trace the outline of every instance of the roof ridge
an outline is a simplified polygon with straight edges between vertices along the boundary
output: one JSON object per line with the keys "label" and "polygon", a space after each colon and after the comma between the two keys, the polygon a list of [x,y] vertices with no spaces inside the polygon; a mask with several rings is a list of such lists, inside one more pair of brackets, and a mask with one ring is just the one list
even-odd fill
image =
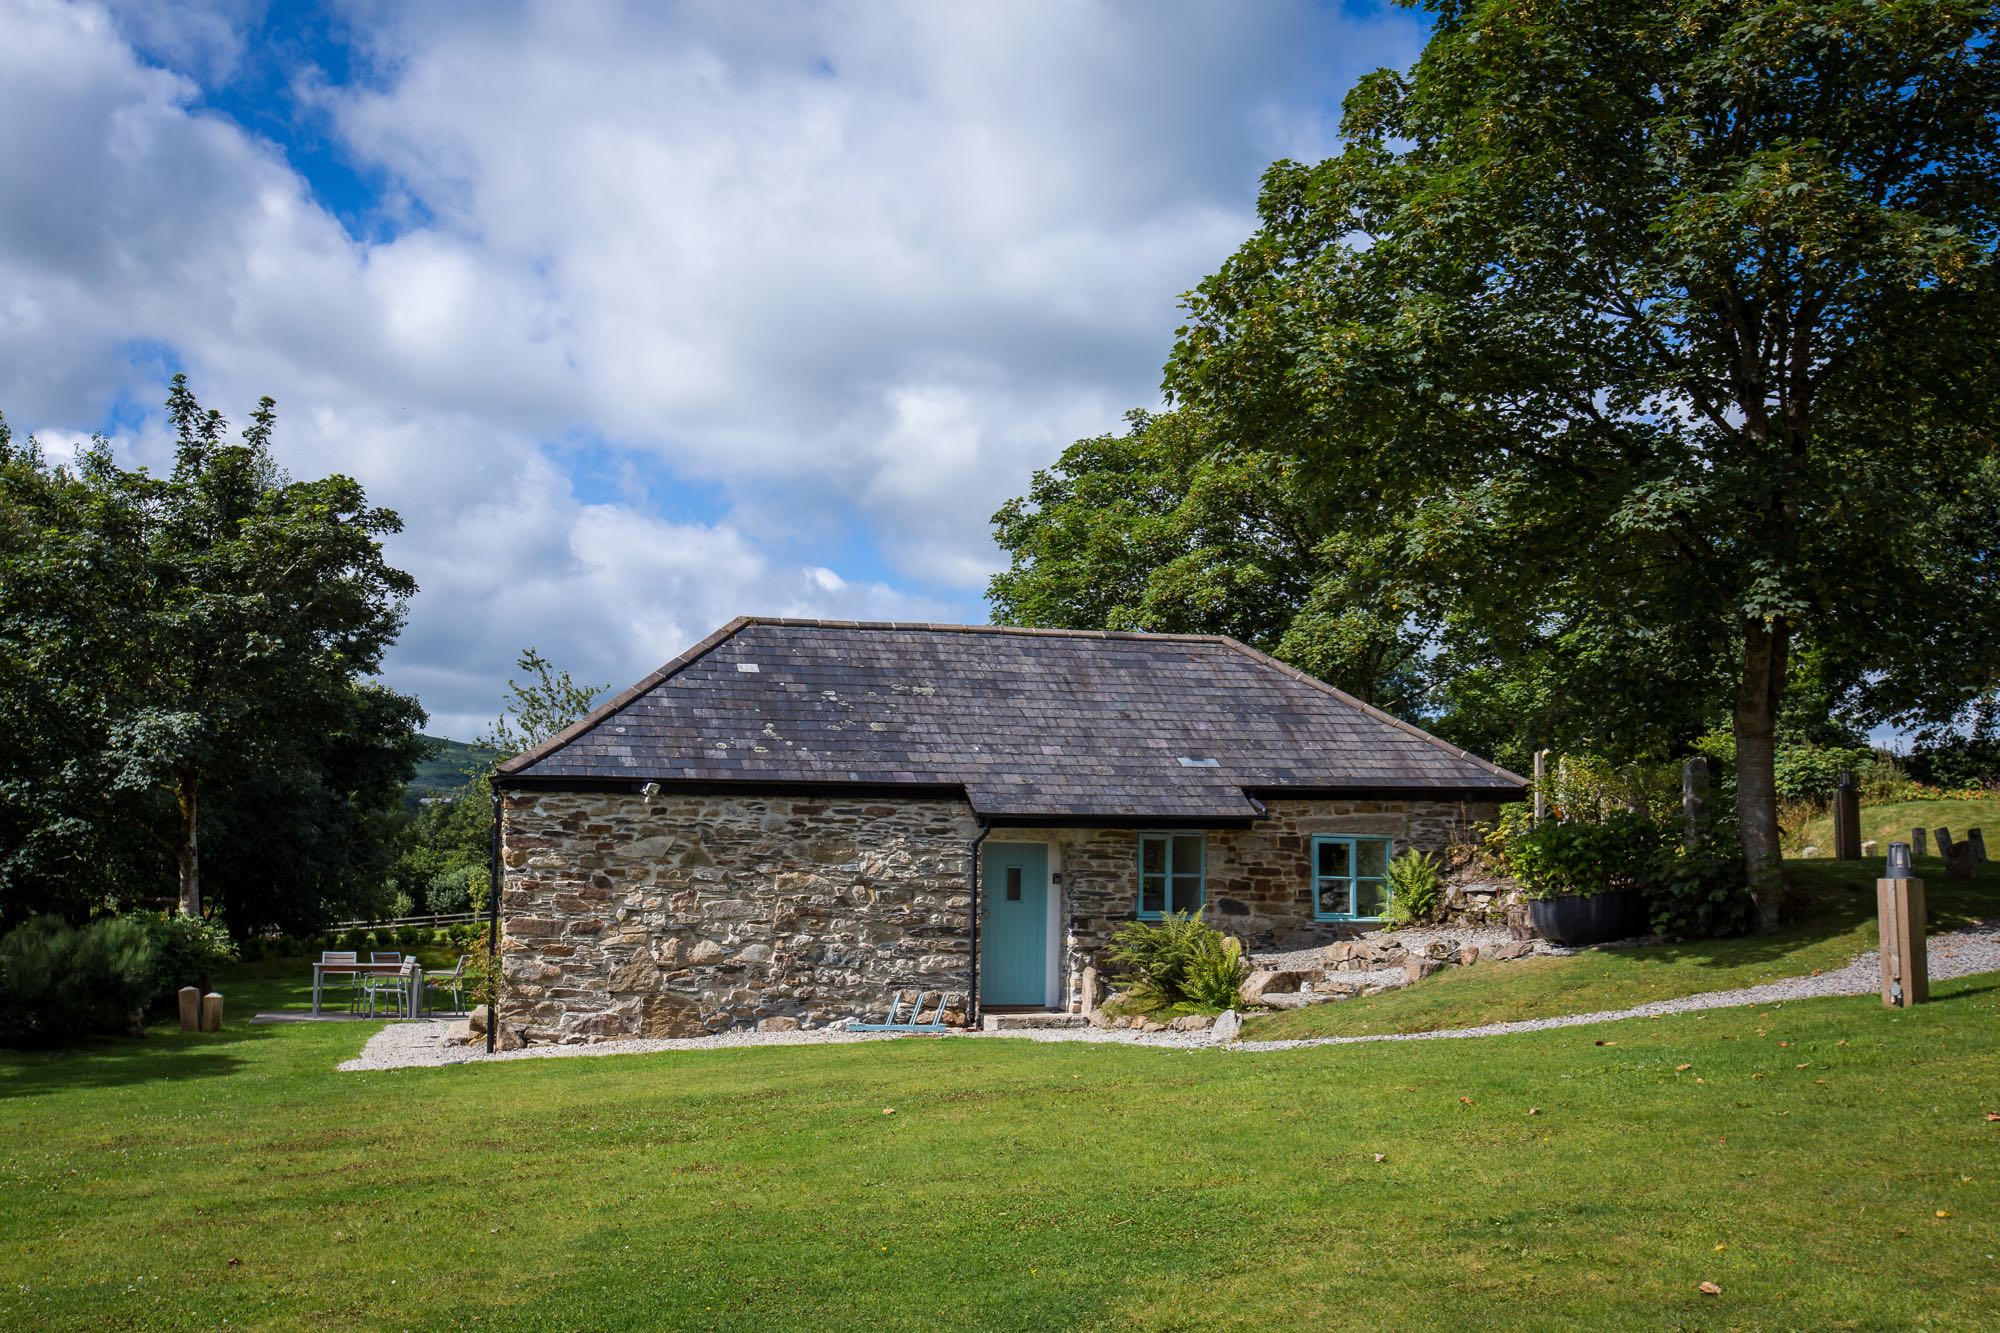
{"label": "roof ridge", "polygon": [[1044,637],[1063,637],[1161,642],[1197,642],[1224,644],[1234,642],[1221,635],[1168,632],[1096,630],[1052,627],[933,622],[870,621],[751,615],[738,618],[741,625],[768,625],[782,627],[1004,634]]}

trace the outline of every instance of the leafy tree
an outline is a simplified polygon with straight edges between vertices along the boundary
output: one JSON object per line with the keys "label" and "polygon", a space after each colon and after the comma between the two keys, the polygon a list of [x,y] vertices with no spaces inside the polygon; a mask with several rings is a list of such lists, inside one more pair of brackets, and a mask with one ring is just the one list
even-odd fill
{"label": "leafy tree", "polygon": [[530,750],[587,715],[596,697],[609,687],[605,685],[577,686],[568,671],[558,671],[532,647],[524,649],[517,660],[517,668],[527,675],[526,682],[510,678],[502,713],[477,742],[509,756]]}
{"label": "leafy tree", "polygon": [[1341,492],[1373,496],[1409,578],[1427,589],[1420,614],[1466,658],[1531,669],[1626,739],[1684,734],[1692,718],[1726,711],[1737,743],[1736,793],[1745,864],[1766,930],[1777,924],[1774,750],[1794,658],[1805,651],[1854,720],[1949,716],[1987,682],[2000,646],[2000,469],[1994,449],[2000,345],[2000,70],[1994,6],[1945,0],[1791,3],[1432,0],[1436,31],[1412,70],[1368,75],[1345,102],[1345,151],[1315,166],[1280,161],[1265,176],[1259,230],[1195,294],[1168,372],[1169,389],[1242,448],[1289,458]]}
{"label": "leafy tree", "polygon": [[1225,634],[1286,658],[1372,703],[1414,710],[1421,690],[1420,643],[1403,614],[1408,595],[1379,541],[1335,525],[1296,461],[1286,456],[1237,450],[1218,440],[1193,413],[1134,413],[1126,433],[1080,440],[1050,469],[1035,473],[1027,495],[1009,501],[993,518],[996,540],[1011,556],[1009,568],[992,578],[988,591],[996,622],[1047,627]]}
{"label": "leafy tree", "polygon": [[[51,467],[32,441],[23,449],[0,437],[0,482],[8,501],[0,527],[0,654],[12,669],[0,687],[0,718],[25,718],[34,753],[11,741],[0,752],[0,821],[23,833],[30,852],[7,861],[9,898],[63,897],[72,915],[105,896],[142,897],[169,857],[181,912],[203,909],[203,834],[229,829],[228,861],[248,912],[253,895],[265,895],[267,917],[286,894],[311,903],[316,886],[349,889],[383,859],[369,812],[404,782],[421,750],[417,704],[367,682],[401,627],[413,580],[384,562],[380,538],[401,528],[393,512],[369,506],[360,485],[340,475],[301,483],[282,474],[269,454],[275,408],[263,399],[238,444],[225,440],[226,421],[200,405],[178,375],[166,404],[177,442],[169,475],[121,467],[99,438],[69,467]],[[101,891],[73,887],[94,868],[53,850],[72,835],[109,881]]]}

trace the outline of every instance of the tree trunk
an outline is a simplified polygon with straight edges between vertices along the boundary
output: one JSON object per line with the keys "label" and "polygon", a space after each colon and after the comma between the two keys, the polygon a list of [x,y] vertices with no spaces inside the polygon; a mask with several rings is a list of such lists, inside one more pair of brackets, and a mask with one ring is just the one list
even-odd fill
{"label": "tree trunk", "polygon": [[181,825],[178,852],[179,902],[181,914],[189,916],[199,915],[201,910],[198,834],[198,774],[190,768],[182,773],[177,789]]}
{"label": "tree trunk", "polygon": [[1759,930],[1764,933],[1775,933],[1779,924],[1781,852],[1775,784],[1775,731],[1786,682],[1791,627],[1782,617],[1767,621],[1752,619],[1745,621],[1743,663],[1733,713],[1737,782],[1736,799],[1747,881],[1757,905]]}

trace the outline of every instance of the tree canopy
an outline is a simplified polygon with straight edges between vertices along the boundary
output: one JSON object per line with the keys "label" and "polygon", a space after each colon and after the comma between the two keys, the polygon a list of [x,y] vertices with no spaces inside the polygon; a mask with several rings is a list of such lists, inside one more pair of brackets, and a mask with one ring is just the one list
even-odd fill
{"label": "tree canopy", "polygon": [[[2000,79],[1994,6],[1942,0],[1749,4],[1435,0],[1433,35],[1413,68],[1366,76],[1344,103],[1344,150],[1320,164],[1278,163],[1265,175],[1256,234],[1194,292],[1167,371],[1167,388],[1227,457],[1280,457],[1315,499],[1328,537],[1377,542],[1441,673],[1630,753],[1675,747],[1710,718],[1732,727],[1746,876],[1763,886],[1778,856],[1772,747],[1794,678],[1853,723],[1945,718],[1992,684],[2000,650],[2000,481],[1993,386],[2000,356]],[[1776,892],[1759,893],[1764,925],[1776,923]]]}
{"label": "tree canopy", "polygon": [[9,835],[0,877],[9,916],[31,905],[79,913],[94,905],[170,900],[190,915],[204,910],[204,885],[222,890],[233,926],[306,923],[377,886],[388,863],[387,821],[424,745],[418,704],[371,679],[401,627],[413,580],[384,561],[380,539],[401,527],[393,512],[369,506],[360,485],[341,475],[301,483],[282,474],[269,453],[275,406],[265,398],[236,443],[219,413],[202,408],[179,376],[166,405],[176,437],[174,468],[165,477],[121,465],[100,437],[69,466],[51,465],[32,439],[22,448],[0,432],[0,720],[12,724],[0,746],[0,819]]}

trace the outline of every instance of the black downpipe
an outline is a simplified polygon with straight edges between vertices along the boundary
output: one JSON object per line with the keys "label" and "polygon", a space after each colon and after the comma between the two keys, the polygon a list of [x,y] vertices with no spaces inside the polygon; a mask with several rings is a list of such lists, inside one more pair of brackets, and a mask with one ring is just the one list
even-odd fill
{"label": "black downpipe", "polygon": [[967,996],[967,1028],[976,1029],[979,1022],[978,984],[979,980],[980,860],[980,848],[993,829],[983,816],[979,821],[980,833],[971,841],[968,875],[970,904],[969,911],[969,986]]}
{"label": "black downpipe", "polygon": [[499,906],[502,890],[501,865],[502,793],[495,787],[492,791],[492,823],[490,839],[488,926],[488,972],[490,995],[487,1020],[486,1049],[488,1054],[495,1053],[499,1021],[499,1001],[500,989],[497,959],[497,945],[499,922]]}

